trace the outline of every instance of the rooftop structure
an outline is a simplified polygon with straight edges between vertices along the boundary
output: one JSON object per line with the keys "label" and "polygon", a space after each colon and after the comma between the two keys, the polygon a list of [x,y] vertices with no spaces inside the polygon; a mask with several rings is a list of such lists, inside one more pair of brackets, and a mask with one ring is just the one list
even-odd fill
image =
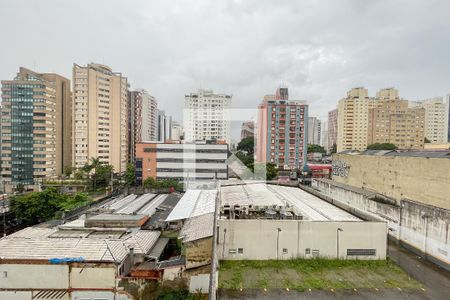
{"label": "rooftop structure", "polygon": [[214,212],[217,194],[217,190],[187,190],[183,196],[167,218],[166,221],[173,221],[191,218],[194,217]]}
{"label": "rooftop structure", "polygon": [[[231,209],[238,207],[240,212],[239,218],[267,218],[282,219],[291,213],[297,219],[316,221],[360,221],[362,220],[341,209],[321,199],[298,188],[274,185],[268,185],[261,183],[256,184],[225,186],[221,187],[221,208],[222,214],[226,214],[227,209]],[[259,212],[265,212],[262,216]]]}

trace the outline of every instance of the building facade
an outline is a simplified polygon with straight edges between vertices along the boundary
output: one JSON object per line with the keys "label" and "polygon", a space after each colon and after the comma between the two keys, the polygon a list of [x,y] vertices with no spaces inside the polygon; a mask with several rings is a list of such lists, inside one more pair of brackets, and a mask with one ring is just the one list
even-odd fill
{"label": "building facade", "polygon": [[394,89],[384,89],[377,93],[377,107],[369,110],[368,135],[368,144],[381,143],[391,143],[402,149],[423,149],[424,141],[424,137],[425,109],[421,108],[408,108],[408,100],[401,100],[398,96],[398,92]]}
{"label": "building facade", "polygon": [[333,145],[337,145],[337,141],[338,123],[338,109],[335,109],[328,112],[328,147],[327,151],[331,152],[335,146]]}
{"label": "building facade", "polygon": [[257,162],[268,163],[273,163],[280,168],[293,170],[302,168],[306,162],[306,158],[308,134],[308,106],[305,101],[293,101],[279,98],[287,98],[288,93],[287,88],[279,88],[275,96],[271,95],[266,95],[263,101],[258,107],[258,121],[256,155]]}
{"label": "building facade", "polygon": [[172,117],[168,115],[166,115],[164,110],[158,110],[157,129],[157,141],[162,142],[170,141],[172,138]]}
{"label": "building facade", "polygon": [[210,90],[198,90],[198,92],[185,95],[184,118],[185,141],[190,142],[212,140],[222,140],[229,144],[230,142],[230,131],[231,125],[229,113],[232,100],[232,95],[226,94],[217,94]]}
{"label": "building facade", "polygon": [[246,121],[248,122],[243,122],[241,126],[241,140],[246,138],[253,137],[254,137],[254,135],[255,125],[253,121]]}
{"label": "building facade", "polygon": [[337,141],[337,151],[349,150],[353,149],[358,150],[364,150],[367,148],[368,124],[368,115],[369,109],[376,107],[376,99],[368,97],[368,90],[363,87],[352,88],[347,94],[347,97],[340,100],[338,104]]}
{"label": "building facade", "polygon": [[73,69],[73,108],[74,112],[73,135],[73,161],[76,168],[84,166],[92,157],[99,158],[101,162],[112,165],[116,173],[125,171],[128,158],[128,80],[120,73],[114,72],[108,66],[92,63],[85,66],[74,64]]}
{"label": "building facade", "polygon": [[308,144],[312,144],[321,145],[321,136],[322,132],[321,121],[316,117],[309,117],[308,120]]}
{"label": "building facade", "polygon": [[72,129],[72,101],[70,89],[70,80],[57,74],[49,73],[38,73],[21,67],[14,79],[2,81],[1,150],[1,175],[6,188],[10,193],[18,184],[33,188],[45,179],[53,179],[63,174],[64,168],[72,166]]}
{"label": "building facade", "polygon": [[172,141],[181,141],[183,138],[183,127],[176,121],[172,121],[171,138]]}
{"label": "building facade", "polygon": [[179,180],[211,179],[215,178],[226,179],[228,178],[227,160],[228,156],[228,145],[224,144],[185,144],[163,143],[136,143],[136,176],[138,184],[144,182],[146,178],[151,177],[155,179],[164,179],[171,178]]}
{"label": "building facade", "polygon": [[448,139],[449,111],[448,102],[441,97],[437,97],[433,98],[427,99],[420,101],[410,102],[410,106],[414,107],[425,108],[425,138],[427,138],[430,143],[435,144],[439,144],[446,143]]}
{"label": "building facade", "polygon": [[158,132],[158,116],[157,103],[156,99],[143,89],[136,89],[138,90],[128,92],[129,100],[128,128],[129,132],[128,136],[129,140],[128,144],[130,159],[130,161],[134,161],[134,155],[135,143],[139,143],[145,141],[156,141]]}

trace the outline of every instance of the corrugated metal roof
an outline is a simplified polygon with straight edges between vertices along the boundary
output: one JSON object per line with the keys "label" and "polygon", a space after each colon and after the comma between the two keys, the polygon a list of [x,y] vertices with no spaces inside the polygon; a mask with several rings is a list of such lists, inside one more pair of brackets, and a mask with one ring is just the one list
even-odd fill
{"label": "corrugated metal roof", "polygon": [[158,240],[148,255],[150,257],[152,257],[158,260],[164,250],[170,239],[168,238],[162,237],[164,238],[159,238]]}
{"label": "corrugated metal roof", "polygon": [[215,203],[217,194],[217,190],[187,190],[183,197],[179,201],[167,218],[166,221],[171,221],[180,220],[202,215],[209,213],[214,212],[215,208]]}
{"label": "corrugated metal roof", "polygon": [[221,187],[221,206],[228,205],[232,206],[234,205],[260,207],[270,207],[274,206],[281,207],[292,207],[307,220],[320,221],[361,221],[360,219],[333,205],[296,187],[292,187],[273,185],[268,185],[259,183],[255,184]]}
{"label": "corrugated metal roof", "polygon": [[213,235],[214,221],[214,213],[210,213],[187,219],[184,224],[178,236],[183,239],[184,243],[204,238],[209,237]]}
{"label": "corrugated metal roof", "polygon": [[126,205],[115,211],[115,213],[124,214],[131,214],[136,212],[139,210],[154,198],[157,195],[148,193],[149,194],[144,194],[130,202]]}
{"label": "corrugated metal roof", "polygon": [[[66,230],[48,229],[45,236],[42,230],[38,230],[34,227],[30,227],[15,234],[0,239],[0,259],[29,259],[44,260],[68,258],[78,258],[87,261],[122,262],[128,254],[130,246],[135,249],[135,253],[144,254],[148,253],[156,242],[160,234],[160,231],[137,230],[121,237],[123,233],[118,231],[117,234],[112,235],[108,232],[97,232],[101,235],[95,235],[96,232],[77,230]],[[42,233],[35,236],[36,232]]]}

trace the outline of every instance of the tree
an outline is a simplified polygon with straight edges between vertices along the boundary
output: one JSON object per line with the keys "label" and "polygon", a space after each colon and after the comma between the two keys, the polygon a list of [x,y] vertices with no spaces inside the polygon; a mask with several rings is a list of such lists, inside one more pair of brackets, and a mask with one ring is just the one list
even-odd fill
{"label": "tree", "polygon": [[156,180],[152,177],[147,177],[144,181],[143,183],[144,187],[148,188],[152,188],[156,187]]}
{"label": "tree", "polygon": [[271,180],[277,177],[278,171],[275,164],[271,163],[266,163],[266,176],[267,180]]}
{"label": "tree", "polygon": [[24,184],[20,183],[19,182],[16,186],[15,190],[17,191],[15,192],[22,193],[23,193],[25,189],[25,188]]}
{"label": "tree", "polygon": [[254,159],[253,155],[249,155],[244,153],[245,152],[239,151],[235,153],[236,157],[246,166],[248,167],[254,163]]}
{"label": "tree", "polygon": [[310,153],[326,153],[326,150],[322,146],[315,144],[308,144],[307,147],[307,152]]}
{"label": "tree", "polygon": [[135,186],[136,184],[136,178],[135,169],[135,165],[131,163],[130,162],[127,166],[125,174],[123,176],[125,183],[126,186]]}
{"label": "tree", "polygon": [[249,154],[253,155],[254,151],[254,137],[248,137],[243,139],[238,143],[237,150],[241,150],[246,152]]}
{"label": "tree", "polygon": [[73,172],[74,168],[70,166],[65,166],[64,169],[64,174],[66,177],[70,177]]}
{"label": "tree", "polygon": [[73,197],[61,193],[55,188],[48,188],[41,192],[34,192],[21,195],[16,195],[11,198],[11,211],[18,220],[27,225],[32,225],[52,219],[58,211],[68,211],[86,204],[91,200],[84,194],[77,194]]}
{"label": "tree", "polygon": [[397,146],[391,143],[374,143],[376,144],[372,144],[367,147],[368,150],[394,150],[398,149]]}

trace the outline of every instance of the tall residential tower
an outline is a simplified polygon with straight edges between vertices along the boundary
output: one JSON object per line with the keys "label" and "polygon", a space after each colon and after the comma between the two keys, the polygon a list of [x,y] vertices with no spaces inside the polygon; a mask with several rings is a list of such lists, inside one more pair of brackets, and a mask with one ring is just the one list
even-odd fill
{"label": "tall residential tower", "polygon": [[231,106],[232,96],[228,94],[216,94],[210,90],[198,90],[198,92],[185,95],[184,121],[185,139],[187,142],[211,140],[223,140],[230,144],[230,129],[231,125],[229,113],[229,110]]}
{"label": "tall residential tower", "polygon": [[258,107],[257,139],[256,158],[257,162],[268,162],[273,163],[280,168],[293,170],[296,169],[302,169],[306,162],[308,122],[308,106],[305,101],[296,101],[288,100],[288,88],[279,88],[275,95],[266,95],[263,101]]}
{"label": "tall residential tower", "polygon": [[74,120],[74,137],[73,158],[75,167],[79,168],[85,165],[92,157],[99,158],[101,162],[112,165],[115,173],[125,171],[128,158],[128,85],[127,78],[120,73],[114,72],[108,66],[92,63],[85,66],[73,65]]}
{"label": "tall residential tower", "polygon": [[2,81],[2,98],[1,129],[2,137],[1,174],[6,190],[11,192],[13,188],[20,184],[35,189],[37,184],[46,179],[56,178],[64,172],[64,168],[72,166],[72,129],[72,102],[69,79],[53,73],[38,73],[21,67],[14,79]]}

